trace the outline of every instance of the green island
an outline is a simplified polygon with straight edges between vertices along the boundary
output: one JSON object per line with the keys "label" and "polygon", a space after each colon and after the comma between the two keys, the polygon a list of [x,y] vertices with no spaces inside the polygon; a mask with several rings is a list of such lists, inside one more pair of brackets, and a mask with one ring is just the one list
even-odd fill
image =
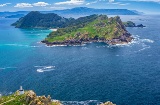
{"label": "green island", "polygon": [[[57,100],[51,99],[50,95],[46,96],[48,97],[44,96],[37,96],[35,92],[32,90],[25,91],[23,90],[17,90],[16,92],[10,95],[4,96],[0,96],[0,105],[63,105],[63,103],[61,101]],[[109,101],[107,102],[99,104],[102,105],[115,105],[117,104],[113,104],[113,103]]]}
{"label": "green island", "polygon": [[132,38],[133,39],[131,35],[126,29],[124,24],[121,20],[119,16],[111,17],[109,18],[105,15],[92,15],[84,17],[81,17],[77,19],[71,18],[65,18],[53,13],[46,14],[42,14],[42,13],[35,11],[33,11],[29,13],[24,17],[20,18],[17,22],[13,23],[12,25],[18,28],[42,28],[55,29],[57,30],[52,32],[41,42],[47,44],[48,46],[57,45],[81,45],[85,43],[94,42],[102,42],[113,45],[116,44],[125,44],[131,42]]}
{"label": "green island", "polygon": [[122,23],[126,26],[124,27],[142,27],[140,28],[147,27],[142,24],[140,24],[136,25],[134,22],[130,21],[126,21],[128,22],[124,22]]}

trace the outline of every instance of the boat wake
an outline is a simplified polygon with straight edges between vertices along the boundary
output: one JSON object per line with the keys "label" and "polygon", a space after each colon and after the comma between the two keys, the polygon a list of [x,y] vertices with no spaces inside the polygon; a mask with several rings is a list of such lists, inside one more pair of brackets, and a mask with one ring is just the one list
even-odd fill
{"label": "boat wake", "polygon": [[37,72],[47,72],[55,70],[55,66],[35,66],[33,67],[37,68]]}

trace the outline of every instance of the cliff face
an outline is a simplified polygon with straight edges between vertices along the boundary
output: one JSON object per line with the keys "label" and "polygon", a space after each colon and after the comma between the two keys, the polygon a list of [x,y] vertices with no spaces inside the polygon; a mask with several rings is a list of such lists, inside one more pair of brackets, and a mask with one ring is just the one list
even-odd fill
{"label": "cliff face", "polygon": [[105,15],[97,15],[97,17],[93,20],[85,24],[82,23],[77,25],[73,25],[68,27],[59,29],[55,32],[53,32],[47,36],[47,38],[43,41],[42,42],[47,44],[48,45],[77,45],[89,42],[104,42],[110,44],[116,44],[127,43],[131,41],[132,39],[131,35],[127,31],[121,20],[119,16],[109,18]]}

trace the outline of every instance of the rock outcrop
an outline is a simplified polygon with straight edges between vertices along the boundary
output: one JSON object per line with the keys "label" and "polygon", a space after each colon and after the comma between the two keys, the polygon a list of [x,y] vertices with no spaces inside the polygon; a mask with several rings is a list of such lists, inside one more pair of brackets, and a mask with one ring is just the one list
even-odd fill
{"label": "rock outcrop", "polygon": [[[53,103],[50,96],[47,97],[43,96],[36,96],[36,95],[33,91],[29,91],[25,93],[26,95],[26,96],[25,100],[27,104],[32,105],[53,105]],[[59,101],[55,101],[56,104],[54,105],[61,105],[61,104]]]}
{"label": "rock outcrop", "polygon": [[137,25],[133,22],[131,21],[126,21],[128,22],[123,22],[124,26],[127,27],[143,27],[141,28],[145,27],[147,27],[141,24]]}
{"label": "rock outcrop", "polygon": [[112,102],[109,101],[101,104],[99,105],[117,105],[112,103]]}

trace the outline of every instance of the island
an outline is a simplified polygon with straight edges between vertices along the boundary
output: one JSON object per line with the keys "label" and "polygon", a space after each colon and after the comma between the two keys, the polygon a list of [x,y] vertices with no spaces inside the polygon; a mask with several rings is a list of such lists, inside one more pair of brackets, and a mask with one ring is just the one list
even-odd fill
{"label": "island", "polygon": [[133,38],[130,33],[126,30],[125,26],[121,20],[119,16],[111,17],[109,18],[105,15],[98,15],[96,14],[88,16],[77,18],[79,19],[69,18],[65,18],[53,13],[43,14],[39,12],[35,11],[32,11],[25,16],[21,18],[16,22],[11,25],[15,26],[17,28],[38,28],[57,29],[57,30],[50,33],[42,42],[49,46],[56,45],[81,45],[85,43],[96,42],[102,42],[113,45],[118,44],[125,44],[130,42]]}
{"label": "island", "polygon": [[124,22],[122,23],[126,26],[124,27],[142,27],[140,28],[147,27],[142,24],[136,25],[134,22],[130,21],[126,21],[128,22]]}

